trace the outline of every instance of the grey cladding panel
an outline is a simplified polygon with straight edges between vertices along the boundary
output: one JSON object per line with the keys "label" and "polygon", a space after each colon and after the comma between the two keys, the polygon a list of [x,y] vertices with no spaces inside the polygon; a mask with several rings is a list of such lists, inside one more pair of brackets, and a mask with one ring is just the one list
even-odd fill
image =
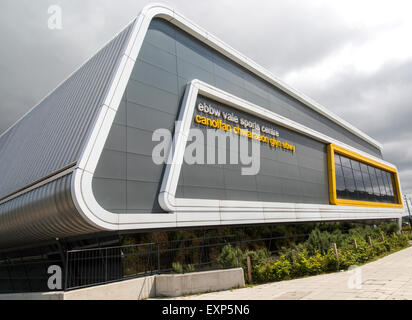
{"label": "grey cladding panel", "polygon": [[127,209],[131,212],[161,212],[162,210],[159,206],[157,199],[157,197],[159,186],[158,182],[129,181],[127,181]]}
{"label": "grey cladding panel", "polygon": [[93,182],[93,191],[101,206],[108,210],[126,210],[126,182],[124,179],[106,178],[94,177]]}
{"label": "grey cladding panel", "polygon": [[104,149],[102,153],[101,159],[99,162],[95,172],[95,177],[103,178],[120,179],[126,179],[126,162],[127,156],[126,152],[117,151],[108,149]]}
{"label": "grey cladding panel", "polygon": [[171,73],[157,66],[138,60],[135,65],[134,69],[131,75],[131,79],[139,81],[157,88],[162,89],[176,95],[178,94],[177,77],[176,73]]}
{"label": "grey cladding panel", "polygon": [[136,104],[131,102],[127,102],[127,119],[125,124],[130,127],[145,130],[152,132],[159,128],[166,128],[170,130],[173,128],[174,120],[174,116],[168,113],[164,112],[151,108]]}
{"label": "grey cladding panel", "polygon": [[[222,164],[213,166],[201,164],[189,165],[184,163],[182,167],[182,175],[184,179],[179,181],[176,197],[207,198],[211,192],[204,193],[199,186],[205,186],[210,190],[222,190],[217,195],[219,200],[237,200],[287,202],[301,202],[325,204],[329,204],[327,169],[326,146],[299,134],[250,115],[204,97],[199,97],[197,103],[208,105],[222,112],[233,113],[240,119],[244,119],[255,122],[266,127],[276,129],[279,133],[278,140],[287,142],[297,147],[295,153],[281,149],[275,149],[264,143],[260,143],[260,171],[255,175],[242,175],[239,165]],[[219,117],[215,117],[201,113],[195,109],[195,115],[206,116],[212,119],[219,119],[233,126],[237,125]],[[198,124],[192,118],[192,128],[197,128],[205,132],[205,126]],[[222,145],[216,150],[225,149]],[[206,139],[205,146],[211,142]],[[205,155],[204,161],[208,160]],[[228,134],[235,136],[232,132]],[[188,142],[188,146],[193,143]],[[192,187],[196,187],[189,192]]]}
{"label": "grey cladding panel", "polygon": [[127,101],[130,102],[141,105],[161,111],[176,115],[178,108],[178,96],[174,94],[164,90],[157,88],[145,83],[137,81],[131,79],[127,87],[126,91],[127,97]]}

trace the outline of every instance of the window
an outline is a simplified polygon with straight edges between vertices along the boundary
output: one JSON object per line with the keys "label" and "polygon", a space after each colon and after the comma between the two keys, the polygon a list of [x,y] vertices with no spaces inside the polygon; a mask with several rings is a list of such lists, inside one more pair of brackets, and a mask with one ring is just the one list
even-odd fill
{"label": "window", "polygon": [[373,202],[395,203],[394,191],[392,180],[392,173],[377,168],[339,154],[334,154],[335,166],[335,174],[337,198],[342,199]]}
{"label": "window", "polygon": [[334,205],[360,206],[369,207],[394,208],[399,209],[403,208],[402,198],[400,196],[400,188],[398,174],[395,168],[382,162],[378,159],[375,160],[333,144],[327,146],[328,154],[328,168],[330,203]]}

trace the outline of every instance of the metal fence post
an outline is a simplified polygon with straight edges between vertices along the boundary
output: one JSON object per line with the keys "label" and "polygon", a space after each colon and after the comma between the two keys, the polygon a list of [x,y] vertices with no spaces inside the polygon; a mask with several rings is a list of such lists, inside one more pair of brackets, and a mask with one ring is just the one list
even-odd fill
{"label": "metal fence post", "polygon": [[69,272],[68,271],[69,261],[68,257],[69,253],[70,252],[66,251],[66,255],[65,272],[65,284],[64,291],[66,291],[68,287],[68,276]]}
{"label": "metal fence post", "polygon": [[160,245],[158,242],[157,247],[157,262],[158,268],[157,273],[160,274],[161,267],[160,264]]}
{"label": "metal fence post", "polygon": [[107,282],[107,272],[108,274],[107,265],[107,254],[108,256],[107,248],[105,248],[105,282]]}

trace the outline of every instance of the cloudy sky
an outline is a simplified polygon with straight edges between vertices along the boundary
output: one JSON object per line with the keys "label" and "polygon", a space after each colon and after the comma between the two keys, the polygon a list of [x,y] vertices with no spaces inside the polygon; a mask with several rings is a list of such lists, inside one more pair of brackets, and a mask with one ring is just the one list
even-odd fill
{"label": "cloudy sky", "polygon": [[[412,1],[346,0],[342,1],[320,0],[258,0],[254,1],[232,0],[172,0],[164,2],[180,11],[187,17],[214,34],[270,71],[287,83],[320,103],[377,140],[384,144],[384,158],[398,166],[404,191],[412,195],[412,127],[412,62]],[[140,9],[150,1],[142,0],[0,0],[0,122],[0,133],[4,131],[109,40],[139,13]],[[52,5],[59,5],[62,10],[62,30],[52,30],[48,28],[48,8]]]}

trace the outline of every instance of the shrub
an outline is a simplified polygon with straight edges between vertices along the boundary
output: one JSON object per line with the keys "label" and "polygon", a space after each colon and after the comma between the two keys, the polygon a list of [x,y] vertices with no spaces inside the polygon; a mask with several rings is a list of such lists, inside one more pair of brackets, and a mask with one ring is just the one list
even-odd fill
{"label": "shrub", "polygon": [[319,252],[324,255],[328,250],[331,246],[333,242],[340,246],[344,239],[344,237],[340,230],[335,230],[331,233],[327,231],[322,232],[318,229],[314,229],[310,234],[308,239],[304,245],[307,250],[309,254],[313,255]]}
{"label": "shrub", "polygon": [[276,281],[282,280],[287,278],[290,276],[292,267],[291,268],[291,263],[287,260],[285,256],[282,255],[279,259],[272,264],[272,269],[271,271],[272,279]]}
{"label": "shrub", "polygon": [[399,227],[397,223],[393,222],[389,223],[385,223],[381,224],[380,228],[387,234],[389,235],[395,233],[399,231]]}
{"label": "shrub", "polygon": [[242,261],[242,265],[247,266],[247,258],[249,255],[252,265],[260,264],[265,261],[270,257],[270,253],[266,248],[262,248],[255,251],[253,250],[247,250],[243,256]]}
{"label": "shrub", "polygon": [[182,265],[178,262],[173,262],[172,264],[173,272],[176,273],[183,273],[183,269]]}
{"label": "shrub", "polygon": [[217,260],[218,263],[221,267],[226,268],[230,268],[243,267],[242,263],[244,259],[243,253],[241,249],[239,248],[233,248],[229,243],[222,248],[222,251],[220,255]]}
{"label": "shrub", "polygon": [[267,262],[261,265],[257,265],[255,268],[254,278],[255,282],[260,283],[266,282],[273,281],[272,276],[272,263],[269,261],[267,261]]}
{"label": "shrub", "polygon": [[[411,238],[411,233],[393,234],[394,224],[382,224],[378,227],[362,226],[350,229],[345,232],[339,229],[332,230],[324,227],[323,229],[315,228],[304,243],[290,245],[281,249],[279,257],[272,257],[266,248],[255,250],[248,250],[244,252],[239,248],[234,248],[229,244],[224,246],[218,259],[219,265],[224,268],[243,267],[246,275],[247,267],[247,257],[250,257],[252,265],[252,275],[253,281],[259,283],[277,281],[310,275],[314,275],[326,272],[334,272],[342,269],[346,269],[353,265],[360,265],[380,256],[409,246],[408,242]],[[337,244],[338,250],[338,257],[336,257],[332,247],[333,242]],[[372,246],[368,241],[369,236],[372,240]],[[357,248],[355,248],[354,240],[356,240]],[[291,255],[293,247],[295,254]]]}
{"label": "shrub", "polygon": [[[249,250],[243,252],[238,248],[234,248],[229,245],[224,246],[218,260],[219,264],[223,267],[242,267],[247,270],[247,257],[250,257],[252,265],[252,276],[255,282],[261,283],[271,281],[276,281],[298,277],[346,269],[353,265],[362,264],[382,255],[409,246],[408,242],[411,238],[411,233],[395,234],[391,232],[394,227],[389,224],[382,224],[382,226],[376,227],[365,226],[353,228],[344,234],[340,229],[333,231],[314,229],[305,243],[291,246],[295,252],[294,256],[290,247],[282,248],[279,258],[271,257],[267,249]],[[331,247],[333,242],[337,244],[338,250],[338,258]],[[372,246],[368,241],[369,236],[372,240]],[[354,240],[356,240],[357,248],[355,248]],[[383,241],[382,234],[386,234]]]}
{"label": "shrub", "polygon": [[185,269],[185,272],[190,273],[190,272],[194,272],[195,270],[195,266],[192,264],[188,264]]}
{"label": "shrub", "polygon": [[256,281],[259,282],[278,281],[286,279],[290,277],[292,268],[291,264],[283,254],[278,260],[274,261],[270,261],[270,260],[263,264],[256,267],[255,278]]}
{"label": "shrub", "polygon": [[339,261],[336,257],[334,252],[332,248],[331,247],[325,255],[325,271],[328,272],[335,271],[339,270],[340,264],[339,266]]}
{"label": "shrub", "polygon": [[297,276],[314,275],[318,274],[325,270],[326,264],[326,256],[321,254],[320,252],[316,251],[314,255],[309,255],[306,249],[302,249],[297,251],[296,256],[296,260],[292,264],[293,268],[292,272],[293,276]]}

